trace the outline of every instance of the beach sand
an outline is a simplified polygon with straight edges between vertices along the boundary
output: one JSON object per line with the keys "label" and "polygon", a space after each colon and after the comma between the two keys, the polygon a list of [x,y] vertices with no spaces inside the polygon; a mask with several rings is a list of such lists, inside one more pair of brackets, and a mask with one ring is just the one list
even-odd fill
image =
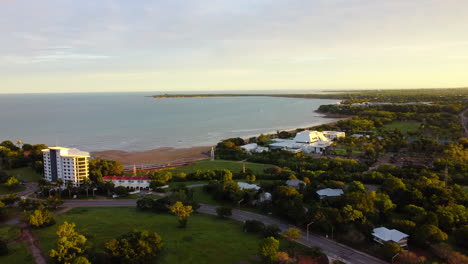
{"label": "beach sand", "polygon": [[[91,156],[94,158],[99,157],[119,161],[125,165],[156,164],[173,162],[183,160],[196,160],[205,158],[209,158],[211,146],[197,146],[199,147],[180,148],[165,147],[141,151],[133,151],[111,150],[91,152]],[[340,118],[340,120],[349,120],[353,116],[349,116],[330,114],[325,115],[330,118]],[[330,125],[335,125],[338,120],[334,120],[336,121],[324,123]],[[295,129],[288,131],[291,132],[295,132]]]}
{"label": "beach sand", "polygon": [[209,158],[210,146],[200,146],[202,147],[181,148],[177,148],[165,147],[142,151],[133,151],[109,150],[103,151],[91,152],[91,156],[94,158],[99,157],[119,161],[126,165],[152,164],[156,164],[188,159],[189,160],[193,159],[193,160],[205,158]]}

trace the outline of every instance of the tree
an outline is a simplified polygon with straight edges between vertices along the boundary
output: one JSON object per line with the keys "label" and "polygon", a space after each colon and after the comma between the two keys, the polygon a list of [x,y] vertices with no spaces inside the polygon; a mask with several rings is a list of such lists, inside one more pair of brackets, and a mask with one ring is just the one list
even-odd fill
{"label": "tree", "polygon": [[87,240],[85,236],[80,234],[75,231],[75,224],[73,223],[64,222],[63,224],[58,227],[56,234],[58,238],[56,245],[56,249],[51,249],[48,255],[58,263],[72,263],[84,254],[86,250],[86,244]]}
{"label": "tree", "polygon": [[385,258],[390,259],[398,253],[399,253],[403,250],[402,249],[399,245],[395,243],[390,241],[391,242],[384,242],[380,249],[381,253]]}
{"label": "tree", "polygon": [[5,185],[8,189],[13,190],[17,188],[19,184],[19,180],[14,176],[11,176],[5,183]]}
{"label": "tree", "polygon": [[289,228],[284,232],[284,236],[288,239],[287,240],[291,242],[300,238],[301,237],[301,233],[300,229],[296,228]]}
{"label": "tree", "polygon": [[89,190],[91,183],[90,179],[86,177],[82,180],[81,185],[86,191],[87,198],[89,198]]}
{"label": "tree", "polygon": [[141,231],[133,231],[120,236],[119,238],[111,240],[105,244],[106,251],[113,261],[112,263],[151,263],[161,250],[163,246],[162,239],[157,232]]}
{"label": "tree", "polygon": [[55,222],[53,218],[51,213],[42,205],[40,205],[38,209],[34,210],[29,216],[29,224],[34,227],[36,227],[36,228],[49,226],[54,224]]}
{"label": "tree", "polygon": [[216,208],[216,211],[218,215],[219,216],[223,218],[226,218],[232,215],[232,208],[227,206],[221,206]]}
{"label": "tree", "polygon": [[421,227],[417,229],[414,236],[413,236],[415,241],[420,245],[425,246],[429,244],[433,244],[438,243],[444,241],[448,239],[448,235],[442,231],[436,226],[432,225],[422,225]]}
{"label": "tree", "polygon": [[59,208],[57,207],[64,203],[63,202],[60,198],[53,196],[49,196],[46,201],[47,207],[50,209],[55,209]]}
{"label": "tree", "polygon": [[243,228],[244,232],[257,233],[262,233],[265,227],[264,223],[256,220],[248,220],[244,222]]}
{"label": "tree", "polygon": [[248,174],[250,175],[246,175],[246,181],[251,184],[251,183],[255,182],[256,178],[256,176],[254,175]]}
{"label": "tree", "polygon": [[412,264],[425,263],[426,259],[426,257],[422,256],[418,256],[418,255],[412,252],[408,251],[402,251],[398,257],[398,261],[405,264]]}
{"label": "tree", "polygon": [[359,181],[352,181],[352,182],[348,184],[347,191],[350,192],[366,192],[366,189],[364,185]]}
{"label": "tree", "polygon": [[68,179],[65,183],[65,185],[69,193],[69,197],[71,200],[71,191],[73,188],[73,182],[69,180]]}
{"label": "tree", "polygon": [[279,247],[279,241],[273,237],[268,237],[264,239],[260,242],[259,249],[259,254],[265,261],[269,263],[273,263],[277,258],[277,255]]}
{"label": "tree", "polygon": [[114,191],[116,194],[123,197],[123,196],[127,196],[129,192],[127,188],[123,186],[119,186],[115,188]]}
{"label": "tree", "polygon": [[192,206],[186,205],[188,206],[184,206],[182,202],[178,201],[174,204],[174,205],[170,207],[170,211],[175,214],[178,218],[179,223],[179,227],[183,228],[185,227],[187,223],[187,219],[193,212]]}

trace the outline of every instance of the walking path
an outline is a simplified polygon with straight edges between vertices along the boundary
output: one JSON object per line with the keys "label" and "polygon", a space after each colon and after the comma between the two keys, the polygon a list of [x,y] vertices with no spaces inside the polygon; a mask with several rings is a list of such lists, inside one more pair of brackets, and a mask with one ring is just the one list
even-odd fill
{"label": "walking path", "polygon": [[[316,235],[310,234],[308,240],[305,232],[302,229],[302,238],[298,240],[299,243],[311,247],[319,247],[329,256],[334,259],[338,259],[351,264],[381,264],[388,263],[362,252],[356,250],[336,242]],[[283,231],[294,226],[281,220],[258,214],[241,210],[233,209],[231,218],[238,221],[255,220],[260,221],[267,225],[275,224]],[[131,206],[136,206],[136,200],[105,200],[99,201],[74,200],[70,201],[66,201],[62,206],[69,207],[108,207]],[[216,206],[204,204],[201,204],[201,207],[197,211],[213,215],[217,215],[216,210]]]}

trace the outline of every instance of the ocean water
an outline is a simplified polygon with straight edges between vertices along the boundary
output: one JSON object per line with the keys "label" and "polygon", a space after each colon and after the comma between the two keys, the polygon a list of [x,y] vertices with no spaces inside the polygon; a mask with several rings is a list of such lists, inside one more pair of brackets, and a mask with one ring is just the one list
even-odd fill
{"label": "ocean water", "polygon": [[181,98],[169,98],[157,99],[147,96],[153,93],[104,93],[84,94],[20,94],[0,95],[0,141],[10,139],[15,142],[20,139],[24,142],[35,144],[40,143],[78,148],[87,151],[110,150],[143,150],[161,147],[184,147],[213,145],[222,139],[233,137],[247,137],[279,130],[310,126],[336,120],[314,112],[321,104],[334,104],[337,100],[260,97]]}

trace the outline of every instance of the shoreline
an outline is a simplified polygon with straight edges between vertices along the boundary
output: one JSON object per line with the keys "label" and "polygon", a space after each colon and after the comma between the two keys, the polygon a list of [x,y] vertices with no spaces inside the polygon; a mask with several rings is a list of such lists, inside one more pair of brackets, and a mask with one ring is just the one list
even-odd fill
{"label": "shoreline", "polygon": [[[194,161],[202,159],[208,159],[210,156],[210,148],[218,143],[218,141],[212,145],[204,146],[193,146],[180,148],[176,147],[162,147],[146,150],[129,151],[121,150],[109,150],[91,151],[91,157],[94,158],[99,158],[97,157],[119,161],[126,165],[159,164],[186,161]],[[294,132],[298,129],[308,129],[311,127],[323,125],[334,125],[341,120],[348,120],[352,118],[352,116],[348,116],[332,114],[327,114],[319,113],[324,115],[325,118],[339,119],[332,121],[319,124],[315,124],[289,129],[276,130],[281,131]],[[244,140],[254,136],[257,137],[261,134],[251,135],[253,136],[242,137]],[[276,131],[264,133],[269,134],[276,133]]]}

